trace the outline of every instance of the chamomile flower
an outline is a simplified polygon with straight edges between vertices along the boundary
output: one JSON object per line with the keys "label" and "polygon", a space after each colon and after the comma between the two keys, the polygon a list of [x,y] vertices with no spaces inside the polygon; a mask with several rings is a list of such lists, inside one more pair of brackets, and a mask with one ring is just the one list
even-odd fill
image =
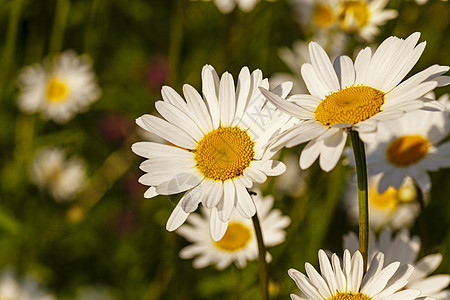
{"label": "chamomile flower", "polygon": [[383,268],[384,258],[383,253],[378,253],[371,261],[370,267],[365,274],[363,270],[363,258],[359,251],[356,251],[352,257],[348,249],[344,251],[342,268],[340,260],[336,254],[331,255],[331,263],[324,250],[319,250],[319,257],[320,273],[309,263],[304,264],[307,276],[294,269],[289,270],[289,275],[295,282],[300,291],[299,295],[291,294],[292,300],[318,300],[322,299],[327,300],[368,300],[372,299],[383,300],[394,299],[411,300],[415,299],[421,293],[417,290],[407,289],[400,291],[406,284],[408,279],[413,271],[413,267],[409,265],[400,266],[400,262],[394,262]]}
{"label": "chamomile flower", "polygon": [[23,278],[17,278],[16,274],[10,270],[6,270],[0,277],[0,299],[15,300],[52,300],[56,298],[46,292],[34,278],[27,276]]}
{"label": "chamomile flower", "polygon": [[311,27],[315,33],[326,32],[335,27],[337,20],[337,16],[339,4],[339,0],[292,0],[294,11],[298,14],[297,20],[300,24],[300,25],[305,31]]}
{"label": "chamomile flower", "polygon": [[431,101],[437,106],[437,101],[421,97],[438,86],[447,85],[450,81],[448,77],[439,76],[448,71],[448,66],[434,65],[418,73],[401,83],[403,79],[415,64],[425,48],[425,42],[416,45],[421,33],[414,33],[405,40],[395,37],[390,37],[383,42],[374,53],[368,47],[360,51],[354,63],[348,56],[339,56],[334,62],[334,67],[323,48],[313,41],[309,46],[311,63],[304,64],[301,69],[302,76],[310,93],[293,95],[286,99],[261,88],[264,95],[277,107],[301,121],[298,125],[293,127],[280,136],[277,146],[291,147],[309,141],[300,156],[300,165],[302,169],[308,168],[320,156],[319,162],[322,170],[329,171],[335,167],[343,151],[349,129],[361,132],[374,132],[379,123],[398,118],[406,112],[418,110]]}
{"label": "chamomile flower", "polygon": [[66,158],[64,151],[58,148],[45,148],[36,155],[33,161],[31,171],[31,179],[39,188],[47,190],[52,197],[58,202],[66,202],[72,200],[74,196],[80,189],[83,185],[85,180],[85,168],[83,163],[78,158]]}
{"label": "chamomile flower", "polygon": [[[440,264],[443,257],[439,253],[428,255],[418,260],[418,256],[421,244],[420,238],[416,236],[411,237],[408,229],[403,229],[393,236],[391,230],[387,228],[383,230],[378,240],[374,235],[372,231],[369,240],[369,247],[368,251],[369,259],[373,257],[379,252],[383,252],[385,256],[385,265],[389,264],[395,261],[399,261],[402,265],[406,264],[410,264],[414,266],[414,270],[405,287],[406,288],[421,290],[421,297],[416,299],[425,299],[425,297],[431,297],[437,300],[441,300],[450,299],[450,290],[446,289],[450,282],[450,275],[446,274],[442,274],[429,276]],[[352,231],[343,237],[343,243],[344,249],[348,249],[355,252],[359,246],[357,237]]]}
{"label": "chamomile flower", "polygon": [[385,9],[385,8],[389,0],[339,0],[339,7],[337,17],[340,27],[346,32],[357,34],[365,40],[370,41],[380,32],[379,27],[388,21],[397,17],[399,13],[395,10],[391,9]]}
{"label": "chamomile flower", "polygon": [[[388,226],[394,229],[406,227],[411,227],[418,216],[420,212],[420,205],[417,199],[418,195],[412,179],[408,177],[405,179],[399,189],[390,186],[385,192],[379,193],[377,188],[380,178],[379,174],[373,176],[369,176],[368,185],[369,222],[372,229],[377,230],[383,227]],[[345,193],[345,204],[351,221],[356,224],[358,223],[358,207],[357,188],[355,183],[350,183]]]}
{"label": "chamomile flower", "polygon": [[419,110],[405,114],[400,118],[379,124],[377,132],[363,135],[367,146],[367,165],[370,172],[374,174],[380,173],[382,177],[379,183],[378,189],[381,194],[391,185],[398,189],[406,176],[413,178],[417,185],[424,191],[429,191],[431,187],[431,180],[427,172],[450,167],[450,142],[441,142],[447,137],[450,132],[450,123],[447,116],[449,112],[443,111],[431,111]]}
{"label": "chamomile flower", "polygon": [[[207,64],[202,71],[202,80],[203,98],[191,85],[184,85],[183,90],[186,101],[170,87],[163,87],[162,92],[163,101],[156,102],[156,108],[163,118],[150,115],[144,115],[137,119],[137,124],[145,130],[155,133],[173,145],[168,145],[151,142],[138,142],[131,147],[135,153],[148,159],[141,164],[141,169],[147,173],[140,178],[141,183],[150,187],[144,196],[169,195],[187,191],[178,203],[168,220],[166,228],[170,231],[177,229],[197,207],[201,203],[211,211],[210,223],[212,238],[217,241],[225,234],[230,217],[235,207],[243,218],[251,218],[257,210],[247,190],[254,182],[263,183],[268,176],[275,176],[284,172],[285,168],[284,164],[270,158],[275,154],[270,146],[273,135],[291,118],[277,109],[264,98],[258,89],[258,85],[268,88],[268,80],[262,78],[262,73],[259,69],[251,73],[245,66],[240,72],[236,88],[231,74],[225,72],[220,79],[215,70]],[[283,97],[289,94],[291,83],[278,86],[274,91]]]}
{"label": "chamomile flower", "polygon": [[90,104],[98,99],[100,95],[100,90],[96,82],[96,79],[90,63],[84,56],[78,56],[74,51],[67,51],[52,59],[47,61],[42,65],[38,64],[26,67],[19,75],[19,80],[21,91],[18,101],[18,105],[23,112],[31,114],[39,112],[46,118],[51,119],[58,123],[65,123],[74,117],[78,112],[86,110]]}
{"label": "chamomile flower", "polygon": [[[189,259],[194,258],[193,265],[196,268],[202,268],[211,265],[215,265],[217,269],[222,270],[234,262],[237,267],[241,268],[245,267],[248,261],[256,260],[258,256],[258,247],[253,224],[251,219],[243,218],[240,214],[233,212],[230,218],[229,224],[225,234],[219,241],[212,240],[209,229],[209,218],[210,210],[202,209],[203,215],[195,214],[191,214],[188,219],[186,224],[182,225],[176,232],[192,243],[180,251],[180,257]],[[261,197],[259,190],[256,195],[251,196],[256,206],[264,241],[265,247],[275,246],[285,241],[285,233],[284,229],[289,225],[290,221],[289,217],[282,215],[280,210],[276,209],[272,209],[274,201],[272,196]]]}

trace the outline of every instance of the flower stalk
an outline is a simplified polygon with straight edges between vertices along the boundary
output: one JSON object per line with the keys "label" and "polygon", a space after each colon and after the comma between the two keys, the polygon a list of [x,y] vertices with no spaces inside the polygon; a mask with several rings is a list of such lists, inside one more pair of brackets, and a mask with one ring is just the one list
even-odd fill
{"label": "flower stalk", "polygon": [[258,266],[259,270],[260,284],[261,300],[269,300],[268,285],[268,268],[266,260],[266,249],[264,244],[262,232],[260,223],[256,212],[252,219],[256,235],[258,247]]}
{"label": "flower stalk", "polygon": [[359,250],[363,257],[363,269],[365,273],[367,269],[368,253],[369,226],[368,199],[368,185],[367,174],[366,157],[364,144],[361,140],[357,131],[351,130],[349,132],[350,136],[355,159],[356,170],[357,174],[358,197],[359,211]]}

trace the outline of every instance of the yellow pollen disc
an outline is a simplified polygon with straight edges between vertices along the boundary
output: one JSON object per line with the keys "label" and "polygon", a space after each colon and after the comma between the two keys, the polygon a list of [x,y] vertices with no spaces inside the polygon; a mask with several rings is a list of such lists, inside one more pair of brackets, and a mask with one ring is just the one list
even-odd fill
{"label": "yellow pollen disc", "polygon": [[344,1],[340,10],[338,14],[338,18],[342,28],[349,31],[356,31],[367,25],[369,22],[370,13],[368,7],[367,1]]}
{"label": "yellow pollen disc", "polygon": [[46,96],[49,102],[60,102],[65,100],[68,94],[68,88],[66,84],[58,79],[53,78],[49,80],[46,91]]}
{"label": "yellow pollen disc", "polygon": [[322,3],[318,3],[315,8],[314,10],[313,17],[314,22],[318,27],[325,28],[333,24],[334,20],[334,15],[332,10],[331,7],[327,5]]}
{"label": "yellow pollen disc", "polygon": [[367,297],[367,296],[361,293],[343,293],[339,292],[331,298],[327,299],[330,300],[371,300],[371,298]]}
{"label": "yellow pollen disc", "polygon": [[247,245],[251,238],[251,232],[249,228],[242,224],[237,222],[230,222],[224,235],[220,241],[214,242],[215,246],[220,249],[225,251],[234,252],[244,248]]}
{"label": "yellow pollen disc", "polygon": [[407,166],[415,163],[424,158],[428,152],[429,148],[429,143],[427,139],[422,136],[418,135],[405,135],[394,140],[388,147],[386,151],[386,155],[389,162],[397,166]]}
{"label": "yellow pollen disc", "polygon": [[365,86],[350,86],[352,87],[345,88],[326,96],[325,97],[316,108],[315,115],[316,120],[324,125],[328,126],[339,123],[345,123],[356,124],[370,118],[381,111],[381,107],[384,102],[384,93],[376,89]]}
{"label": "yellow pollen disc", "polygon": [[369,203],[374,207],[380,210],[392,211],[393,210],[399,205],[399,194],[398,190],[391,186],[384,192],[380,195],[377,191],[377,187],[375,186],[371,186],[370,191],[368,197]]}
{"label": "yellow pollen disc", "polygon": [[199,141],[197,146],[194,152],[198,170],[207,178],[219,181],[224,181],[238,177],[242,175],[244,170],[249,166],[254,157],[254,143],[246,132],[236,127],[220,127],[207,134]]}

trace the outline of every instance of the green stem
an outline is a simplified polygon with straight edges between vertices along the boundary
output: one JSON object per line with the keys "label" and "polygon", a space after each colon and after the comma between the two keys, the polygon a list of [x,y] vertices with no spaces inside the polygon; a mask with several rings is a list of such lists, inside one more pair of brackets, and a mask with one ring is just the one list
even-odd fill
{"label": "green stem", "polygon": [[351,130],[349,132],[351,139],[355,160],[357,175],[358,194],[359,212],[359,250],[363,257],[363,267],[364,273],[367,269],[368,251],[369,227],[368,198],[367,170],[364,144],[361,140],[357,131]]}
{"label": "green stem", "polygon": [[54,17],[54,21],[53,25],[52,32],[49,49],[49,52],[53,54],[60,52],[62,45],[65,28],[66,23],[68,14],[70,9],[70,0],[57,0]]}
{"label": "green stem", "polygon": [[260,223],[256,212],[252,219],[256,235],[258,247],[258,262],[260,281],[261,300],[269,300],[268,285],[268,269],[266,259],[266,249],[264,244],[262,232]]}

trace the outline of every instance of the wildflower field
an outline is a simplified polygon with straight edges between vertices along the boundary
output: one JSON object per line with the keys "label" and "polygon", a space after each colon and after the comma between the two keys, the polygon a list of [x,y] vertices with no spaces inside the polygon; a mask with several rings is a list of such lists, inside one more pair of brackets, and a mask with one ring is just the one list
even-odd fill
{"label": "wildflower field", "polygon": [[0,0],[0,300],[72,299],[99,300],[124,299],[272,299],[353,300],[450,299],[450,102],[449,95],[450,3],[443,0],[350,0],[51,0]]}

